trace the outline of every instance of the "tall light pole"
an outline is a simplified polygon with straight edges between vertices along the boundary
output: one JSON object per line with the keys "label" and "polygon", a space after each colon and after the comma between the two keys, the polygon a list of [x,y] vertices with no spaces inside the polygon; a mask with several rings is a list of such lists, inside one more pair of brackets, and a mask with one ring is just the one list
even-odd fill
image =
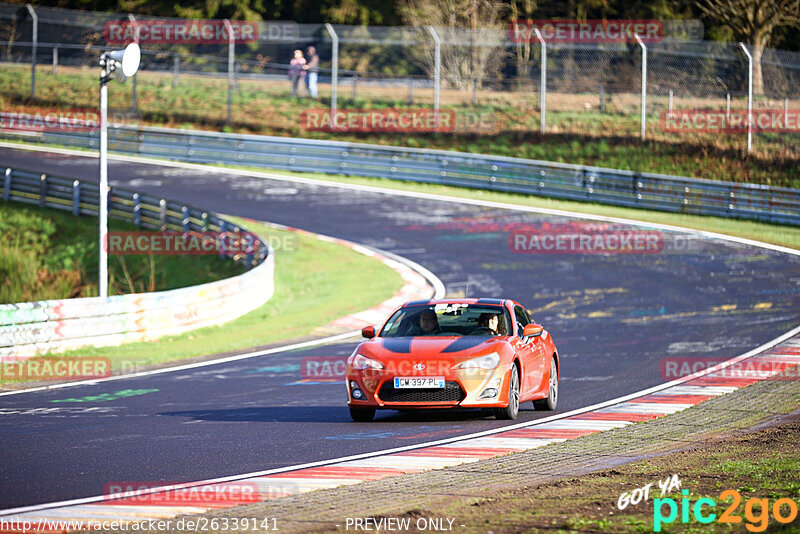
{"label": "tall light pole", "polygon": [[123,50],[105,53],[101,57],[99,63],[102,68],[100,80],[100,139],[99,162],[99,270],[98,274],[99,286],[99,297],[108,298],[107,239],[108,191],[107,164],[107,150],[108,146],[107,125],[107,84],[112,78],[116,77],[118,81],[123,82],[129,77],[135,75],[138,70],[141,55],[138,44],[132,42]]}

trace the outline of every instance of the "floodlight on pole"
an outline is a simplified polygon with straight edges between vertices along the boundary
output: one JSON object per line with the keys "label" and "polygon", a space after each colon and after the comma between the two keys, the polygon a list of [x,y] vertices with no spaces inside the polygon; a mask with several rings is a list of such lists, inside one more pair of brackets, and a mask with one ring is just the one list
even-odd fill
{"label": "floodlight on pole", "polygon": [[99,246],[98,295],[105,299],[108,295],[107,238],[108,192],[107,159],[108,138],[107,131],[107,84],[113,77],[122,82],[136,74],[140,65],[141,53],[138,44],[132,42],[125,49],[105,53],[101,56],[99,64],[102,68],[100,80],[100,139],[99,172]]}

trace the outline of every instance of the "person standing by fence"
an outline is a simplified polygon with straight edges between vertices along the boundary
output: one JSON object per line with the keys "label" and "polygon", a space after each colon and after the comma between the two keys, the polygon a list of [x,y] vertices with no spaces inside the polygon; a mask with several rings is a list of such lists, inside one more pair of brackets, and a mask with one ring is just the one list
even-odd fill
{"label": "person standing by fence", "polygon": [[292,86],[291,93],[291,97],[296,97],[299,80],[307,75],[304,69],[306,62],[301,50],[298,49],[294,51],[294,55],[290,62],[288,73]]}
{"label": "person standing by fence", "polygon": [[317,55],[315,47],[309,45],[307,52],[308,59],[306,64],[303,68],[307,71],[306,84],[311,97],[315,99],[318,97],[318,92],[317,85],[319,65],[319,56]]}

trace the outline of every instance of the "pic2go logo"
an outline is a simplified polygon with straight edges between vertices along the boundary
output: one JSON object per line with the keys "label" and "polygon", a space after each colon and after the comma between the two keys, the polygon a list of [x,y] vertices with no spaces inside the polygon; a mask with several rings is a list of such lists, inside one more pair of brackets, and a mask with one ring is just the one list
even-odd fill
{"label": "pic2go logo", "polygon": [[[704,505],[712,509],[718,505],[712,498],[699,498],[692,507],[689,499],[685,497],[681,500],[681,522],[685,524],[690,521],[689,515],[691,510],[695,520],[703,524],[712,523],[715,519],[720,523],[726,523],[737,524],[742,522],[742,517],[735,514],[742,500],[741,494],[737,490],[729,489],[722,492],[719,497],[722,502],[732,497],[733,501],[718,518],[714,512],[704,512]],[[751,532],[763,532],[768,527],[770,512],[769,501],[765,498],[751,498],[744,504],[744,516],[746,520],[746,529]],[[673,498],[655,498],[654,503],[654,532],[661,532],[662,524],[671,524],[677,519],[678,511],[678,504]],[[798,517],[798,504],[790,498],[781,498],[774,503],[771,509],[772,515],[777,522],[784,524],[790,523]],[[666,504],[669,513],[665,517],[663,509]],[[683,496],[688,496],[689,490],[682,490]]]}

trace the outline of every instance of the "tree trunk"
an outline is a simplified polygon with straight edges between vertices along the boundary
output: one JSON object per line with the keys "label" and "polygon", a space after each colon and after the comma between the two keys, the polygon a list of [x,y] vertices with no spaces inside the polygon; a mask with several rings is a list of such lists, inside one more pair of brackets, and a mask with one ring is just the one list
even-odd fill
{"label": "tree trunk", "polygon": [[753,95],[764,95],[762,63],[763,47],[758,44],[752,47],[753,65]]}

